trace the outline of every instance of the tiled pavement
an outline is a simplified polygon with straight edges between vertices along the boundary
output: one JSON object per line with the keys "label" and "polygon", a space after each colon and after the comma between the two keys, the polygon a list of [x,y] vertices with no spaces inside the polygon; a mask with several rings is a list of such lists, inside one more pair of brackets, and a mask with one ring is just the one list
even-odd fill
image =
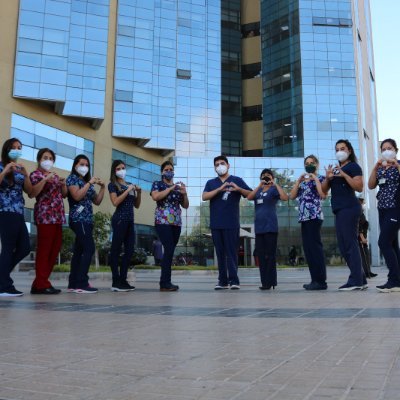
{"label": "tiled pavement", "polygon": [[[174,276],[174,282],[182,287],[176,294],[157,291],[158,272],[138,272],[135,293],[110,293],[108,279],[92,280],[92,284],[101,288],[99,293],[90,295],[65,293],[55,296],[33,296],[28,293],[32,277],[20,272],[14,276],[17,288],[27,293],[21,298],[0,298],[0,399],[59,400],[91,399],[190,400],[270,400],[385,399],[396,400],[400,398],[400,293],[383,294],[375,291],[374,286],[385,281],[386,269],[373,269],[380,274],[370,282],[370,288],[362,292],[338,292],[337,288],[347,277],[347,268],[331,268],[328,272],[329,289],[325,292],[305,292],[301,286],[309,280],[308,272],[301,270],[280,270],[278,274],[279,286],[274,292],[258,291],[258,271],[240,270],[242,285],[240,291],[214,292],[216,276],[197,273]],[[66,280],[53,280],[55,286],[65,289]]]}

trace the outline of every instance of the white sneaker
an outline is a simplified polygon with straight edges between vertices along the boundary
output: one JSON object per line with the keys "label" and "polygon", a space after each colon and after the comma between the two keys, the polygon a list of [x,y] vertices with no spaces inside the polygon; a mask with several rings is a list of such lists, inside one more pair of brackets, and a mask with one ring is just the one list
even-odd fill
{"label": "white sneaker", "polygon": [[238,290],[240,289],[240,285],[235,284],[231,284],[233,285],[230,285],[230,289],[233,290]]}
{"label": "white sneaker", "polygon": [[223,285],[217,284],[214,288],[214,290],[225,290],[229,289],[229,286],[227,285]]}

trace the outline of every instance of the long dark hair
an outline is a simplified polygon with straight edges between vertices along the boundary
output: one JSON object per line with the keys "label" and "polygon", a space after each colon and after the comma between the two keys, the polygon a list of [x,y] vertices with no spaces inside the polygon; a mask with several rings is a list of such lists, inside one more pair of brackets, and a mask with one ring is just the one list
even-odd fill
{"label": "long dark hair", "polygon": [[[15,142],[17,142],[21,144],[22,147],[22,143],[19,139],[15,138],[10,138],[4,142],[1,153],[1,160],[3,167],[3,168],[12,161],[9,157],[9,155],[8,154]],[[5,177],[10,185],[14,185],[14,172],[10,171]]]}
{"label": "long dark hair", "polygon": [[111,167],[110,176],[110,182],[115,185],[118,189],[120,191],[121,191],[121,187],[118,181],[118,177],[116,175],[116,167],[121,164],[123,164],[125,167],[126,169],[126,164],[121,160],[117,159],[119,160],[114,160]]}
{"label": "long dark hair", "polygon": [[73,174],[77,176],[79,176],[79,175],[75,170],[76,165],[78,164],[81,159],[87,160],[89,169],[88,172],[83,178],[85,182],[89,182],[91,178],[90,170],[90,166],[91,167],[89,158],[85,155],[84,154],[80,154],[75,157],[71,170],[71,174]]}
{"label": "long dark hair", "polygon": [[348,159],[352,162],[353,162],[357,163],[357,158],[354,152],[354,150],[352,144],[346,139],[341,139],[336,142],[335,147],[340,143],[344,143],[346,146],[351,152]]}

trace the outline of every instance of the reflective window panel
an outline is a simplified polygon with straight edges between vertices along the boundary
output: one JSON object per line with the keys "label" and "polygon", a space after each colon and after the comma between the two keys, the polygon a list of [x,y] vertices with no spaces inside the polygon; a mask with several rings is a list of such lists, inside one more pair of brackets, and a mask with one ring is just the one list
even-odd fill
{"label": "reflective window panel", "polygon": [[20,140],[23,145],[22,149],[23,153],[23,159],[36,162],[37,151],[44,147],[49,148],[55,152],[56,156],[55,167],[70,171],[72,166],[73,159],[80,154],[84,154],[90,159],[92,170],[94,165],[94,142],[65,131],[63,131],[17,114],[12,114],[11,123],[10,137],[14,137]]}

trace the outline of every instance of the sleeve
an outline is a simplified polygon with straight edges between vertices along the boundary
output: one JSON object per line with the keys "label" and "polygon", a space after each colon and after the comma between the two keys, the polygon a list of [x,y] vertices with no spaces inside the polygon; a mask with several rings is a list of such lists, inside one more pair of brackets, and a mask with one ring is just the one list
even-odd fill
{"label": "sleeve", "polygon": [[238,182],[237,182],[239,186],[243,189],[252,191],[252,190],[245,182],[242,178],[238,178]]}
{"label": "sleeve", "polygon": [[157,181],[153,182],[150,192],[150,196],[152,192],[155,191],[159,191],[159,183],[160,182]]}
{"label": "sleeve", "polygon": [[212,191],[211,186],[211,180],[208,180],[206,183],[205,187],[204,188],[203,192],[208,192]]}
{"label": "sleeve", "polygon": [[32,184],[32,185],[36,185],[38,183],[43,180],[43,176],[40,172],[36,170],[37,171],[33,171],[30,175],[30,180]]}
{"label": "sleeve", "polygon": [[319,175],[318,180],[319,178],[320,183],[321,183],[325,180],[325,176]]}
{"label": "sleeve", "polygon": [[117,193],[117,189],[115,185],[114,184],[110,182],[108,185],[108,189],[109,193]]}
{"label": "sleeve", "polygon": [[70,186],[79,186],[77,181],[77,177],[74,175],[72,174],[68,176],[66,181],[66,185],[69,187]]}
{"label": "sleeve", "polygon": [[349,172],[350,177],[363,176],[363,173],[361,168],[357,163],[353,163]]}

